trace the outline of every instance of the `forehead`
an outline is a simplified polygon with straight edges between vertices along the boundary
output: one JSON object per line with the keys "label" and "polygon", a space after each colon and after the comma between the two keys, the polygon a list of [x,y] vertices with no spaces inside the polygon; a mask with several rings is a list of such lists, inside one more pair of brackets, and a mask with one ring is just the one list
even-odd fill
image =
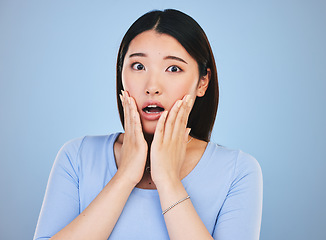
{"label": "forehead", "polygon": [[179,57],[187,58],[189,60],[195,61],[191,56],[179,42],[173,37],[171,35],[159,33],[154,30],[148,30],[136,36],[131,42],[128,48],[127,56],[134,53],[143,53],[149,56],[161,56],[163,57],[167,55],[176,55]]}

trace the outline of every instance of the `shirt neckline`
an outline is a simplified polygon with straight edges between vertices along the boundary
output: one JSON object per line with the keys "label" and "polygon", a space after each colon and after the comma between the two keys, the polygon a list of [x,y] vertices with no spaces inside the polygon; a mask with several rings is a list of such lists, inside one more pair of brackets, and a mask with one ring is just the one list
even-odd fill
{"label": "shirt neckline", "polygon": [[[204,152],[202,156],[196,165],[188,175],[181,180],[185,188],[188,186],[191,181],[201,170],[205,165],[209,158],[208,156],[211,151],[210,150],[212,146],[212,142],[208,142]],[[111,167],[109,167],[110,172],[112,177],[116,174],[117,170],[116,159],[115,161],[114,150],[114,144],[116,141],[117,137],[123,132],[118,132],[111,135],[112,137],[110,142],[109,140],[109,163]],[[154,195],[158,195],[158,193],[157,189],[146,189],[135,187],[133,190],[133,192],[137,193]]]}

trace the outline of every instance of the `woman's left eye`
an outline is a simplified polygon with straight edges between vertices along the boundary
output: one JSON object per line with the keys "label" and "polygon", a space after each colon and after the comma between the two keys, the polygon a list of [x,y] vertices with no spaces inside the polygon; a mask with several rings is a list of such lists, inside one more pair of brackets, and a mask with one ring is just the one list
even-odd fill
{"label": "woman's left eye", "polygon": [[180,68],[174,65],[172,66],[170,66],[167,70],[167,71],[172,72],[178,72],[182,71]]}

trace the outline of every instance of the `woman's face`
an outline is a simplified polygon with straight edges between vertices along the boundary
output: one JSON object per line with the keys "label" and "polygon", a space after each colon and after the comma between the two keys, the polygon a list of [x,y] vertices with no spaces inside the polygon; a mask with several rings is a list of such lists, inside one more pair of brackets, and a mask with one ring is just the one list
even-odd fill
{"label": "woman's face", "polygon": [[183,98],[185,95],[189,94],[193,100],[198,96],[203,96],[201,84],[204,84],[204,79],[198,82],[199,78],[198,66],[196,62],[176,39],[169,35],[165,34],[160,34],[153,30],[148,30],[136,36],[131,42],[125,57],[122,72],[122,83],[125,90],[135,99],[144,132],[148,134],[154,134],[157,122],[163,110],[170,110],[176,101]]}

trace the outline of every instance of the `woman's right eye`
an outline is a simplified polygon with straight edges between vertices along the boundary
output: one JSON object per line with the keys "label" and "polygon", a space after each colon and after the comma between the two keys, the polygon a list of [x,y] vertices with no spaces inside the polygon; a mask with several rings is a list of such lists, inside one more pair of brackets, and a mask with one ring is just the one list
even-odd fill
{"label": "woman's right eye", "polygon": [[135,70],[144,70],[145,69],[144,65],[143,65],[140,63],[134,63],[133,65],[132,63],[132,68]]}

